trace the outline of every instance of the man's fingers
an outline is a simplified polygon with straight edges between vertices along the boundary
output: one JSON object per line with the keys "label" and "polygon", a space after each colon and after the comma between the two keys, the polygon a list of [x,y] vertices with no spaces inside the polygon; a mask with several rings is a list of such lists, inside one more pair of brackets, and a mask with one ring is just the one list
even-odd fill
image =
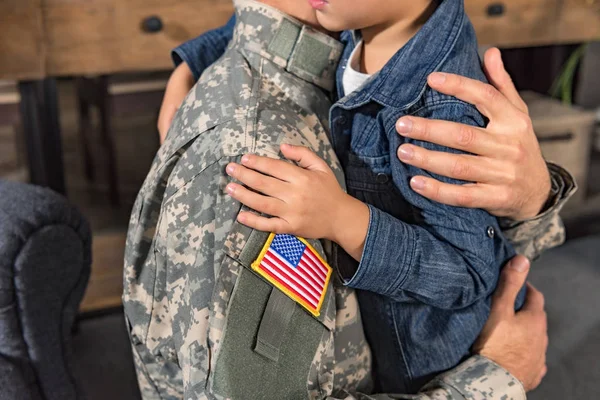
{"label": "man's fingers", "polygon": [[432,178],[423,176],[415,176],[410,180],[410,185],[413,190],[425,197],[436,202],[457,207],[473,208],[475,204],[479,208],[488,209],[492,209],[493,201],[487,193],[485,185],[473,184],[469,184],[461,185],[444,183]]}
{"label": "man's fingers", "polygon": [[405,144],[399,147],[397,154],[398,158],[404,163],[409,164],[426,171],[453,179],[482,183],[486,183],[490,181],[497,182],[503,182],[506,171],[499,170],[488,164],[490,159],[471,155],[450,153],[427,150],[418,146],[409,144]]}
{"label": "man's fingers", "polygon": [[502,117],[507,107],[513,107],[504,95],[491,85],[479,81],[453,74],[436,72],[430,75],[428,79],[428,83],[432,88],[441,92],[458,98],[477,107],[479,111],[490,119],[496,119]]}
{"label": "man's fingers", "polygon": [[488,133],[481,129],[475,127],[453,122],[437,120],[431,120],[415,117],[404,117],[399,119],[396,125],[396,129],[400,135],[417,140],[424,141],[459,150],[479,155],[487,155],[496,154],[499,150],[498,145]]}
{"label": "man's fingers", "polygon": [[286,225],[287,225],[285,221],[279,218],[269,218],[257,215],[250,212],[241,212],[238,216],[238,221],[243,224],[257,230],[265,232],[280,233],[286,233],[285,229]]}
{"label": "man's fingers", "polygon": [[287,159],[297,162],[300,167],[310,170],[317,170],[325,172],[328,168],[325,162],[313,152],[309,149],[305,147],[301,146],[295,146],[286,144],[282,144],[280,148],[283,154]]}
{"label": "man's fingers", "polygon": [[543,294],[538,290],[531,284],[527,282],[527,296],[522,310],[526,311],[537,312],[544,312],[545,300]]}
{"label": "man's fingers", "polygon": [[484,70],[489,81],[497,89],[516,107],[521,111],[527,113],[528,109],[525,103],[519,94],[510,76],[505,69],[500,50],[496,48],[492,48],[485,52],[484,61]]}
{"label": "man's fingers", "polygon": [[526,257],[519,255],[511,260],[502,270],[498,284],[493,296],[492,307],[495,308],[507,311],[514,312],[515,302],[519,292],[525,283],[530,267],[530,262]]}
{"label": "man's fingers", "polygon": [[266,196],[249,190],[240,185],[233,183],[227,185],[226,190],[229,195],[251,209],[261,213],[273,216],[280,216],[284,204],[281,200]]}
{"label": "man's fingers", "polygon": [[282,181],[291,182],[296,175],[302,172],[297,166],[285,161],[256,155],[247,154],[242,157],[241,162],[245,167],[258,171],[265,175],[274,177]]}
{"label": "man's fingers", "polygon": [[285,191],[284,186],[286,183],[274,178],[237,164],[231,163],[226,168],[227,174],[241,182],[245,185],[256,191],[260,192],[273,197],[279,197],[279,195]]}

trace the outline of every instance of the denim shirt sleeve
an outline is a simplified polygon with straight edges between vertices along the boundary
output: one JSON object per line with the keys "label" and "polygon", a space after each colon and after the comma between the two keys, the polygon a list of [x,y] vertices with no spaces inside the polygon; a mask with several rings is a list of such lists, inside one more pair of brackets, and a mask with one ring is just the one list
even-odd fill
{"label": "denim shirt sleeve", "polygon": [[[432,150],[450,152],[457,151],[429,143],[409,140],[398,135],[395,129],[396,114],[385,125],[390,145],[390,158],[393,181],[403,197],[420,211],[421,224],[417,225],[406,223],[370,205],[370,222],[362,258],[357,271],[346,284],[354,288],[372,291],[399,301],[416,300],[439,308],[450,309],[463,308],[489,295],[495,288],[501,266],[514,254],[511,246],[503,237],[496,218],[482,210],[453,207],[428,200],[412,190],[409,185],[410,179],[417,175],[432,175],[425,171],[400,162],[396,155],[398,147],[406,141]],[[485,122],[481,116],[473,107],[457,101],[453,101],[419,110],[415,115],[431,119],[448,120],[476,126],[484,126]],[[465,183],[439,176],[432,177],[450,183]]]}
{"label": "denim shirt sleeve", "polygon": [[190,40],[173,50],[171,54],[173,61],[176,67],[184,61],[190,68],[195,80],[198,80],[204,70],[220,58],[225,51],[229,42],[232,38],[236,20],[234,14],[227,23],[227,24],[219,28],[209,31],[194,39]]}

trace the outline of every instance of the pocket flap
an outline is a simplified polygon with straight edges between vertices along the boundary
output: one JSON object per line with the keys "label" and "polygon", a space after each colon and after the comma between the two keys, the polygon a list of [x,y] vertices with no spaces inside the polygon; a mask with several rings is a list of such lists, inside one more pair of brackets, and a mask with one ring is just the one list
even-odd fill
{"label": "pocket flap", "polygon": [[[335,322],[335,297],[333,291],[332,278],[333,270],[325,260],[325,255],[320,242],[307,240],[290,235],[281,235],[253,230],[244,244],[238,242],[238,246],[228,246],[228,255],[234,259],[290,298],[330,330],[334,330]],[[231,233],[235,235],[235,228]]]}

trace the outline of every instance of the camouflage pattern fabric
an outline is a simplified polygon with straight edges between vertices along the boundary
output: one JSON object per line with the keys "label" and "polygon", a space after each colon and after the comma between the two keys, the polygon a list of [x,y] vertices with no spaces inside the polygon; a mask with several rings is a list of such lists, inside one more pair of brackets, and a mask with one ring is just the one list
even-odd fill
{"label": "camouflage pattern fabric", "polygon": [[[238,23],[230,48],[218,62],[206,71],[187,97],[175,118],[165,143],[157,155],[132,211],[125,258],[124,297],[125,314],[129,324],[140,385],[144,398],[187,399],[224,397],[212,391],[213,377],[210,372],[217,370],[229,310],[239,278],[248,274],[239,257],[253,232],[235,221],[242,206],[223,192],[228,180],[225,168],[228,163],[240,161],[242,154],[251,153],[280,158],[279,145],[285,143],[309,147],[328,163],[343,183],[343,175],[327,136],[330,95],[342,46],[339,42],[300,23],[261,3],[240,0],[237,5]],[[355,293],[337,283],[327,316],[320,347],[313,350],[313,361],[305,378],[304,397],[323,398],[341,386],[356,391],[369,388],[370,351],[364,339]],[[311,244],[324,256],[328,256],[319,242]]]}
{"label": "camouflage pattern fabric", "polygon": [[[235,379],[226,381],[214,371],[230,372],[240,365],[221,365],[232,330],[227,331],[229,312],[238,305],[265,307],[236,293],[241,281],[250,279],[260,288],[267,284],[249,271],[244,253],[252,246],[253,231],[235,221],[242,206],[224,193],[229,179],[224,169],[229,162],[240,162],[242,155],[250,153],[280,158],[279,145],[285,143],[309,147],[329,164],[343,185],[343,175],[328,138],[328,117],[336,67],[342,50],[340,43],[261,3],[247,0],[237,0],[236,5],[238,21],[232,42],[223,57],[205,72],[183,103],[140,191],[131,214],[124,265],[124,306],[141,393],[144,399],[220,399],[229,397],[225,391],[236,384]],[[334,279],[330,299],[323,315],[314,326],[321,338],[317,348],[309,349],[312,359],[299,396],[256,395],[252,391],[236,398],[369,399],[403,398],[422,399],[471,399],[482,398],[525,399],[522,386],[507,372],[487,359],[476,356],[435,380],[417,396],[368,395],[370,386],[370,351],[365,340],[355,293]],[[262,372],[250,367],[244,373],[258,380],[281,367],[275,363]],[[329,244],[312,241],[314,248],[334,266]],[[294,314],[295,318],[314,318],[303,310]]]}

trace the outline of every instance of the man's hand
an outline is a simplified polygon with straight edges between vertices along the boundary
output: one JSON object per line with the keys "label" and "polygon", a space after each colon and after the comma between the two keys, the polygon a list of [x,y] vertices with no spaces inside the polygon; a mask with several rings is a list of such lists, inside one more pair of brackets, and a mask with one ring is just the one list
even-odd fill
{"label": "man's hand", "polygon": [[475,105],[490,121],[485,129],[444,121],[429,120],[413,117],[402,117],[396,125],[400,135],[464,151],[474,155],[452,154],[431,151],[409,144],[401,145],[397,155],[401,161],[436,174],[473,183],[464,185],[445,184],[429,177],[417,176],[410,181],[412,189],[432,200],[450,205],[484,209],[496,216],[522,220],[534,217],[540,212],[547,200],[551,186],[549,173],[532,126],[527,107],[515,88],[510,77],[504,68],[499,50],[494,48],[487,51],[485,58],[485,72],[492,85],[450,74],[435,73],[429,76],[429,85],[434,89]]}
{"label": "man's hand", "polygon": [[515,313],[514,308],[516,297],[526,280],[530,265],[528,260],[522,256],[517,256],[504,268],[497,288],[493,298],[490,316],[473,348],[473,352],[480,354],[497,363],[521,381],[526,391],[534,390],[541,382],[547,371],[546,362],[546,352],[548,344],[547,327],[547,320],[544,308],[544,296],[532,286],[528,284],[528,291],[526,301],[521,311]]}
{"label": "man's hand", "polygon": [[184,61],[174,71],[169,79],[161,107],[157,124],[160,137],[160,143],[163,144],[171,124],[176,113],[188,93],[195,84],[192,72]]}

